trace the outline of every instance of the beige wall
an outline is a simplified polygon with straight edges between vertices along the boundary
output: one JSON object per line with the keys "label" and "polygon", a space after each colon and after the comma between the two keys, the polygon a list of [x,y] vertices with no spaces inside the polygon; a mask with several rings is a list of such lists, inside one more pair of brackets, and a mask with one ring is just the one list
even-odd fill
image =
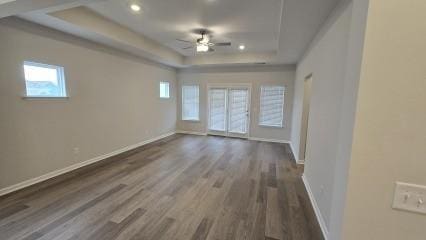
{"label": "beige wall", "polygon": [[352,5],[346,3],[339,6],[322,29],[297,67],[296,75],[292,140],[294,151],[297,155],[300,149],[299,147],[303,107],[304,81],[312,73],[311,99],[305,162],[305,177],[311,189],[321,217],[321,221],[327,232],[330,228],[330,223],[334,190],[335,175],[339,138],[339,127],[341,120],[344,82],[352,9]]}
{"label": "beige wall", "polygon": [[[375,240],[424,239],[425,234],[426,218],[422,215],[393,210],[392,205],[395,183],[397,181],[426,185],[426,162],[422,158],[425,154],[426,134],[424,106],[426,102],[426,71],[424,67],[426,63],[426,18],[424,14],[426,10],[426,2],[418,0],[411,1],[360,0],[342,2],[330,17],[299,64],[296,72],[294,115],[293,129],[299,128],[303,95],[303,81],[307,74],[313,73],[312,100],[305,171],[305,179],[312,193],[312,199],[316,204],[328,238],[332,240],[353,240],[358,239]],[[298,141],[300,132],[292,131],[292,140],[295,149],[299,150]]]}
{"label": "beige wall", "polygon": [[[176,122],[176,70],[161,67],[115,51],[34,25],[5,19],[0,22],[0,148],[0,189],[119,149],[174,131]],[[25,92],[22,64],[24,60],[28,60],[57,65],[64,66],[69,99],[31,100],[21,99]],[[171,99],[165,100],[158,98],[159,81],[169,81],[171,85]],[[80,153],[74,154],[74,147],[79,147]]]}
{"label": "beige wall", "polygon": [[[206,133],[207,129],[207,102],[207,84],[213,84],[248,83],[252,85],[251,103],[250,137],[270,139],[281,140],[290,140],[291,128],[291,118],[293,97],[294,67],[290,66],[269,67],[265,66],[259,67],[253,66],[249,67],[214,68],[206,69],[184,70],[178,73],[178,78],[179,86],[178,95],[180,95],[180,87],[184,84],[198,84],[200,87],[200,122],[181,121],[181,114],[180,107],[181,99],[178,100],[178,130],[191,131]],[[274,84],[286,86],[284,113],[284,127],[280,128],[262,127],[258,125],[259,116],[260,94],[260,86],[263,84],[269,85]]]}
{"label": "beige wall", "polygon": [[343,240],[363,240],[418,240],[426,238],[426,216],[391,209],[395,181],[400,181],[426,185],[426,67],[426,1],[422,0],[403,1],[399,0],[377,0],[370,1],[363,62],[362,66],[355,123],[352,154],[350,164],[349,181],[345,214]]}

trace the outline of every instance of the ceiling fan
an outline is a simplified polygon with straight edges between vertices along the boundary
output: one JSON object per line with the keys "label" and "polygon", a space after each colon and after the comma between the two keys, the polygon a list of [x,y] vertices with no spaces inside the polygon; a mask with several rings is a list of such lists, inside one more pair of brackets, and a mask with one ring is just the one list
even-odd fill
{"label": "ceiling fan", "polygon": [[207,30],[201,30],[197,33],[201,35],[201,38],[198,38],[195,43],[190,41],[179,39],[175,39],[178,41],[184,42],[192,44],[192,46],[190,46],[182,48],[183,49],[190,49],[195,48],[197,52],[213,52],[214,50],[213,46],[231,46],[231,42],[223,42],[215,43],[210,41],[210,37]]}

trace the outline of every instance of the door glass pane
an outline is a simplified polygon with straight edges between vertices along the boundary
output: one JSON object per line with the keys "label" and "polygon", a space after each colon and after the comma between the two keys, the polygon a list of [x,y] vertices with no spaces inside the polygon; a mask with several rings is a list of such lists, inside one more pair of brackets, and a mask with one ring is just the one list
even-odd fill
{"label": "door glass pane", "polygon": [[229,120],[229,132],[236,133],[245,134],[247,131],[247,122],[248,114],[247,110],[248,104],[248,90],[244,89],[231,89],[229,97],[229,115],[230,113]]}
{"label": "door glass pane", "polygon": [[209,90],[210,102],[210,113],[209,128],[210,130],[219,131],[226,131],[226,106],[227,106],[226,102],[227,90],[225,89],[211,89]]}

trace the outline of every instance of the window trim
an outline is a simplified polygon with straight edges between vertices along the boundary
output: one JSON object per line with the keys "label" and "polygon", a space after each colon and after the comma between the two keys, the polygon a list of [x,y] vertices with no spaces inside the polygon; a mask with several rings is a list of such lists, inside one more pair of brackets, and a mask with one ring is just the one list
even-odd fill
{"label": "window trim", "polygon": [[[181,119],[182,121],[195,122],[200,122],[200,86],[196,84],[189,84],[187,85],[182,85],[181,88]],[[198,111],[197,118],[184,118],[184,88],[187,87],[197,87],[198,103]]]}
{"label": "window trim", "polygon": [[[258,125],[262,127],[271,128],[284,128],[285,120],[284,116],[285,100],[286,86],[284,85],[261,85],[259,101],[259,108]],[[271,125],[263,124],[261,123],[262,109],[262,97],[264,90],[265,87],[282,87],[283,89],[283,98],[281,112],[281,116],[282,116],[280,125]]]}
{"label": "window trim", "polygon": [[[170,82],[168,81],[160,81],[159,84],[159,98],[162,99],[169,99],[171,98],[170,89]],[[166,97],[162,97],[161,94],[161,84],[167,84],[167,85],[168,91],[167,89],[168,96]]]}
{"label": "window trim", "polygon": [[[65,78],[65,74],[64,67],[56,65],[47,64],[31,61],[24,61],[22,65],[23,72],[23,76],[25,87],[25,94],[22,99],[68,99],[69,97]],[[27,86],[27,80],[25,76],[25,65],[43,68],[47,68],[56,70],[58,83],[58,86],[61,92],[61,96],[54,96],[32,95],[28,95]]]}

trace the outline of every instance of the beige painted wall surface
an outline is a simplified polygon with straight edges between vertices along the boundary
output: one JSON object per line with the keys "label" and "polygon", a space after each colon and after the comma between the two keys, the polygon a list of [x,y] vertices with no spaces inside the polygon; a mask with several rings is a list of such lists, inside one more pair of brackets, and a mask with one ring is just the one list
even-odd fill
{"label": "beige painted wall surface", "polygon": [[[36,26],[2,20],[0,26],[0,147],[0,189],[113,151],[174,131],[176,123],[176,74],[174,70],[163,68],[153,64],[103,48],[91,43]],[[24,100],[25,87],[22,64],[24,60],[28,60],[61,66],[65,67],[65,76],[70,99],[32,100]],[[159,98],[159,81],[169,81],[171,85],[171,99],[165,100]],[[74,147],[80,148],[80,154],[74,154]]]}
{"label": "beige painted wall surface", "polygon": [[395,181],[400,181],[426,185],[426,43],[426,1],[422,0],[401,1],[397,0],[376,0],[370,2],[365,43],[364,58],[362,67],[355,124],[352,154],[350,165],[349,179],[343,236],[343,240],[417,240],[426,239],[426,216],[406,212],[391,210]]}
{"label": "beige painted wall surface", "polygon": [[[189,71],[189,70],[179,72],[178,75],[179,88],[178,93],[179,97],[178,104],[178,130],[191,131],[206,133],[207,129],[208,105],[208,99],[207,89],[208,84],[248,83],[252,85],[251,100],[251,108],[250,137],[281,140],[290,140],[290,136],[292,105],[293,97],[294,67],[266,67],[268,66],[258,67],[239,67],[227,68],[201,69]],[[286,90],[285,96],[284,117],[284,127],[280,128],[262,127],[258,125],[259,116],[260,94],[260,87],[262,84],[269,85],[278,85],[285,86]],[[198,84],[200,87],[200,122],[182,121],[181,118],[181,98],[180,100],[181,86],[185,84]]]}
{"label": "beige painted wall surface", "polygon": [[335,10],[319,33],[302,60],[298,65],[296,73],[295,91],[292,133],[292,141],[294,152],[299,153],[299,148],[303,107],[303,91],[305,78],[312,73],[311,97],[305,163],[305,177],[309,184],[327,230],[329,229],[332,206],[335,177],[335,168],[337,160],[339,128],[341,116],[346,61],[352,10],[352,5],[345,3]]}

